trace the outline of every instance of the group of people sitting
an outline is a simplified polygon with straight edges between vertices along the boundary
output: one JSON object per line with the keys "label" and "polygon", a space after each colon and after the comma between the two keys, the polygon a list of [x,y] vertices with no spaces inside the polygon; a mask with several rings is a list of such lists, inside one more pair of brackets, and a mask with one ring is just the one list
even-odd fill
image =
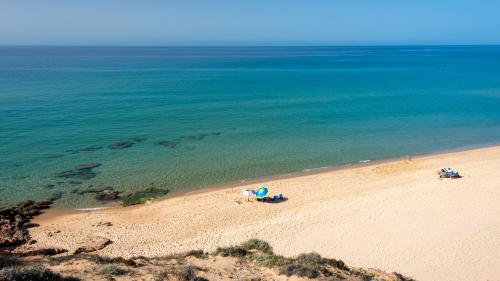
{"label": "group of people sitting", "polygon": [[272,197],[267,196],[262,198],[257,198],[257,201],[261,202],[274,203],[280,202],[285,200],[285,197],[281,194],[277,194],[279,195],[275,195]]}
{"label": "group of people sitting", "polygon": [[452,168],[448,167],[449,168],[444,168],[439,171],[438,172],[439,177],[442,178],[459,178],[461,177],[458,172],[458,171]]}

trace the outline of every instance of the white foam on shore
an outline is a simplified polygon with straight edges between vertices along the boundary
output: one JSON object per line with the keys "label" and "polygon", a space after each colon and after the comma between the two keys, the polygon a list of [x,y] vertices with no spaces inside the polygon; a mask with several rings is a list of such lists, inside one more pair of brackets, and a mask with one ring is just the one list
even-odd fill
{"label": "white foam on shore", "polygon": [[91,208],[81,208],[75,209],[78,211],[95,211],[100,210],[107,209],[110,207],[95,207]]}
{"label": "white foam on shore", "polygon": [[359,161],[359,163],[367,163],[372,161],[370,160],[363,160]]}
{"label": "white foam on shore", "polygon": [[303,172],[308,172],[320,170],[331,168],[331,166],[326,166],[324,167],[315,168],[305,169],[301,171]]}

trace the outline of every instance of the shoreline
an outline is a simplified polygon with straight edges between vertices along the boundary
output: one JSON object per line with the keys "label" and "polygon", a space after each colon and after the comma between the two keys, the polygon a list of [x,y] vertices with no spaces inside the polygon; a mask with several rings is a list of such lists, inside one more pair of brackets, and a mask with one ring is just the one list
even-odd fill
{"label": "shoreline", "polygon": [[[356,267],[376,268],[389,272],[396,271],[419,280],[487,280],[500,275],[500,269],[494,265],[500,258],[500,225],[498,219],[500,215],[500,181],[496,176],[500,167],[500,145],[482,148],[413,157],[411,161],[407,160],[376,162],[330,171],[265,181],[271,195],[282,193],[289,200],[274,204],[249,201],[240,192],[246,188],[255,187],[248,183],[235,187],[199,190],[181,195],[165,197],[148,204],[91,211],[50,210],[33,220],[39,226],[29,230],[36,244],[26,246],[37,248],[52,247],[73,250],[89,237],[99,236],[111,240],[111,244],[95,253],[105,256],[126,258],[135,256],[158,257],[193,250],[212,252],[217,248],[235,245],[252,238],[268,241],[278,254],[290,257],[307,252],[317,252],[325,257],[340,259]],[[464,177],[459,179],[439,179],[436,172],[447,165],[456,168]]]}
{"label": "shoreline", "polygon": [[[500,142],[496,142],[478,145],[470,145],[463,147],[441,150],[435,152],[407,155],[376,159],[370,159],[344,164],[314,168],[310,168],[292,172],[264,176],[257,178],[243,179],[222,183],[190,188],[173,192],[166,195],[154,198],[150,201],[159,202],[174,198],[207,193],[215,191],[233,189],[249,185],[258,185],[270,181],[283,180],[338,171],[373,166],[411,159],[415,160],[430,157],[477,150],[500,147]],[[130,209],[139,208],[145,204],[126,206],[117,205],[117,202],[112,202],[101,206],[85,208],[61,207],[52,207],[44,212],[43,217],[47,215],[54,216],[113,209]]]}

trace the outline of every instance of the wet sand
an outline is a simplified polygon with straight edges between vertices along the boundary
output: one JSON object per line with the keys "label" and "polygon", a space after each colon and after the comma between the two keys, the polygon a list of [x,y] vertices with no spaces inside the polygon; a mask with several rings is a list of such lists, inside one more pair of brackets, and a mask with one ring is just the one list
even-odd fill
{"label": "wet sand", "polygon": [[[217,247],[236,244],[251,238],[259,238],[270,242],[277,253],[290,256],[305,252],[315,251],[325,256],[342,259],[352,266],[377,268],[387,271],[397,271],[420,280],[496,280],[500,274],[500,176],[500,146],[459,152],[443,153],[406,160],[400,160],[284,178],[275,178],[258,184],[240,185],[201,192],[193,192],[158,200],[146,205],[84,212],[50,211],[34,220],[42,226],[30,230],[39,247],[54,246],[73,250],[88,236],[103,236],[112,240],[112,244],[101,250],[98,254],[114,256],[159,256],[196,249],[213,250]],[[272,194],[282,193],[289,200],[276,204],[248,201],[241,193],[244,189],[257,187],[262,184],[268,186]],[[456,168],[465,176],[460,179],[438,179],[436,171],[448,165]],[[113,226],[105,226],[102,222],[111,222]]]}

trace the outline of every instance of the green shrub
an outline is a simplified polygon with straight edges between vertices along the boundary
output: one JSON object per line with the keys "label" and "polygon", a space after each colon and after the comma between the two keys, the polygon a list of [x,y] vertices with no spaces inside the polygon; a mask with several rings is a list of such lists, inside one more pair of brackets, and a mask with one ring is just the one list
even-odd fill
{"label": "green shrub", "polygon": [[118,263],[134,267],[139,265],[132,259],[126,259],[122,257],[116,257],[110,258],[112,257],[101,256],[94,254],[90,254],[80,253],[82,254],[64,256],[58,257],[53,257],[50,261],[51,264],[58,264],[63,262],[67,262],[73,260],[83,259],[99,264],[118,264]]}
{"label": "green shrub", "polygon": [[190,281],[195,279],[196,278],[196,274],[195,270],[191,266],[187,266],[176,272],[175,276],[181,281]]}
{"label": "green shrub", "polygon": [[106,265],[102,267],[99,271],[101,274],[108,275],[116,276],[125,275],[128,273],[128,270],[122,268],[112,264],[108,265]]}
{"label": "green shrub", "polygon": [[249,252],[245,249],[241,247],[237,246],[233,246],[233,247],[222,248],[218,248],[216,252],[216,254],[220,255],[224,257],[230,256],[233,257],[243,257],[247,255],[248,253]]}
{"label": "green shrub", "polygon": [[315,253],[308,253],[304,254],[301,254],[294,259],[296,263],[316,270],[326,263],[326,259],[323,259],[319,254]]}
{"label": "green shrub", "polygon": [[241,245],[244,249],[249,250],[256,250],[260,251],[264,253],[272,253],[272,247],[267,242],[257,239],[251,239],[245,242]]}
{"label": "green shrub", "polygon": [[293,263],[291,263],[283,266],[280,271],[280,274],[284,274],[289,277],[293,275],[294,275],[301,277],[316,278],[320,275],[319,274],[318,270],[308,267],[304,265]]}
{"label": "green shrub", "polygon": [[185,257],[190,257],[190,256],[198,258],[207,258],[207,254],[202,250],[192,250],[188,252],[185,255]]}
{"label": "green shrub", "polygon": [[1,254],[0,255],[0,268],[8,267],[9,266],[21,265],[22,264],[22,260],[20,260],[17,256],[7,253],[3,253]]}
{"label": "green shrub", "polygon": [[350,271],[350,269],[342,260],[330,259],[326,259],[326,263],[331,266],[337,268],[341,270]]}
{"label": "green shrub", "polygon": [[322,271],[326,275],[330,275],[330,272],[326,269],[325,265],[328,261],[316,253],[307,253],[305,254],[301,254],[294,259],[289,259],[281,266],[280,270],[280,274],[285,274],[286,276],[290,276],[295,275],[300,277],[317,278]]}
{"label": "green shrub", "polygon": [[80,279],[72,277],[65,277],[48,269],[40,267],[8,267],[0,270],[0,281],[76,281]]}
{"label": "green shrub", "polygon": [[186,267],[182,267],[173,269],[167,269],[161,272],[156,274],[154,278],[155,281],[161,281],[171,279],[172,277],[180,281],[208,281],[208,280],[202,277],[200,277],[196,276],[196,270],[198,269],[192,266],[184,266]]}
{"label": "green shrub", "polygon": [[259,266],[264,266],[269,268],[285,266],[283,265],[287,264],[288,260],[282,256],[271,254],[268,255],[262,255],[257,257],[256,260],[256,264]]}

